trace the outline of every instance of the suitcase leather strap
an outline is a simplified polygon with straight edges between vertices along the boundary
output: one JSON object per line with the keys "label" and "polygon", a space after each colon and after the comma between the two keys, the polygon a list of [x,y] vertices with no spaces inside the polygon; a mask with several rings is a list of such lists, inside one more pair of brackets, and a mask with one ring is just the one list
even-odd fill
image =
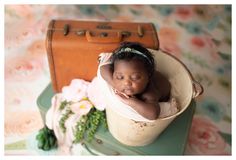
{"label": "suitcase leather strap", "polygon": [[[63,29],[48,28],[50,29],[48,30],[57,31],[55,30],[62,31],[63,31],[64,36],[67,36],[69,32],[74,31],[75,31],[78,36],[83,36],[85,35],[88,42],[95,43],[120,43],[122,41],[122,37],[128,37],[132,34],[131,33],[130,31],[115,31],[116,36],[112,36],[108,35],[108,32],[99,32],[101,33],[97,36],[96,34],[95,36],[90,32],[92,31],[86,30],[79,30],[77,31],[70,28],[70,25],[66,24],[65,24],[63,28]],[[141,25],[140,24],[137,28],[137,33],[139,37],[143,37],[144,33],[143,29]],[[101,31],[101,29],[97,29],[100,31]]]}
{"label": "suitcase leather strap", "polygon": [[86,35],[85,33],[87,41],[93,43],[117,43],[121,42],[122,38],[122,36],[120,32],[116,32],[116,36],[108,36],[106,32],[102,32],[101,31],[100,36],[92,36],[91,32],[90,31],[86,31]]}

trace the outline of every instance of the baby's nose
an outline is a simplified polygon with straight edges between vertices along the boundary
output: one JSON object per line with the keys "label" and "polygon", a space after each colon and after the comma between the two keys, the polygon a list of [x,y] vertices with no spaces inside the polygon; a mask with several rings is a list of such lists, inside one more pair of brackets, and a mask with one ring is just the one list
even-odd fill
{"label": "baby's nose", "polygon": [[133,83],[129,80],[125,80],[124,85],[127,86],[131,86],[132,84]]}

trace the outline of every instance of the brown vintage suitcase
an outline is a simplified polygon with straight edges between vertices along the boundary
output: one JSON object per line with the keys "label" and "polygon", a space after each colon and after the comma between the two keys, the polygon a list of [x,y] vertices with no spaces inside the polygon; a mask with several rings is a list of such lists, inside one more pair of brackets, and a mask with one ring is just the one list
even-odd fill
{"label": "brown vintage suitcase", "polygon": [[96,75],[98,65],[97,61],[98,55],[102,52],[111,52],[118,47],[120,43],[125,41],[132,42],[137,42],[142,43],[145,47],[155,49],[157,50],[159,47],[159,43],[156,31],[154,25],[151,23],[142,23],[120,22],[111,22],[89,21],[56,20],[52,20],[49,24],[47,32],[46,45],[51,77],[54,92],[60,92],[63,86],[69,85],[71,80],[75,78],[80,78],[89,81]]}

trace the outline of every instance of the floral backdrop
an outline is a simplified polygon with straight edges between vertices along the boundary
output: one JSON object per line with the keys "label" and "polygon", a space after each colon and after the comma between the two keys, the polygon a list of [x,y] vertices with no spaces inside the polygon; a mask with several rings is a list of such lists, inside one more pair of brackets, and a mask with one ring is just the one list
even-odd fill
{"label": "floral backdrop", "polygon": [[43,123],[36,103],[37,98],[50,81],[50,77],[45,46],[45,40],[47,25],[51,19],[72,19],[95,20],[105,20],[133,22],[153,22],[158,32],[160,43],[160,48],[169,52],[185,63],[192,73],[196,80],[200,82],[204,88],[204,94],[196,99],[197,105],[186,147],[185,154],[190,155],[231,155],[231,68],[231,5],[5,5],[5,96],[4,119],[5,155],[29,155],[48,154],[44,152],[37,150],[35,144],[35,135],[39,129],[43,127]]}

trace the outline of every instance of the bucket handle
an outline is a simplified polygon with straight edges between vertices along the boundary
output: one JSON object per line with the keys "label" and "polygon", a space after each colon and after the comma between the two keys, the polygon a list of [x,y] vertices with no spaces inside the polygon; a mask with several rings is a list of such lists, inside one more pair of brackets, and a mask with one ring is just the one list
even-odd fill
{"label": "bucket handle", "polygon": [[201,84],[198,82],[194,80],[192,81],[193,87],[193,98],[195,98],[202,94],[204,90]]}

